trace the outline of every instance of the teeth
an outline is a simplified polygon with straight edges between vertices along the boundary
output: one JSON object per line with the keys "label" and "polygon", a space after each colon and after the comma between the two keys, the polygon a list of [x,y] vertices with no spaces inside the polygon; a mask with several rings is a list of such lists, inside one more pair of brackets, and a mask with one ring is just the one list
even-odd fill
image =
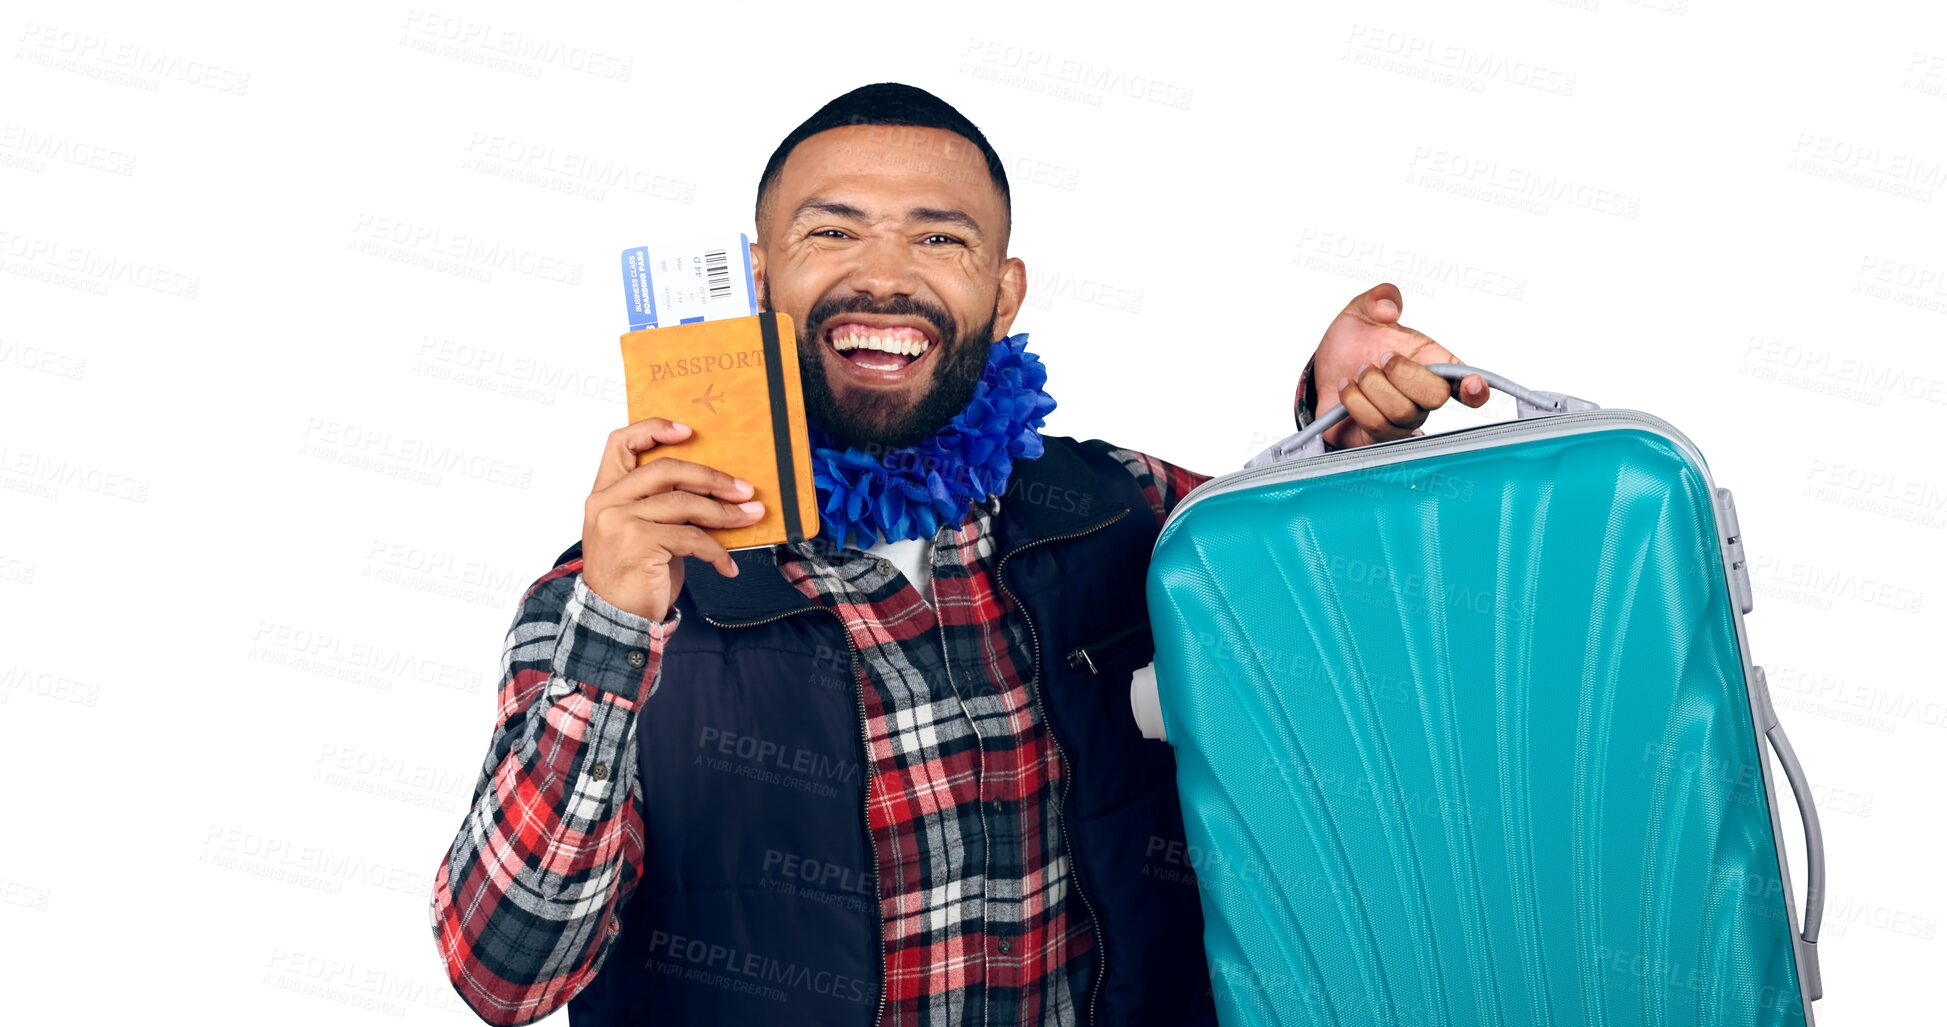
{"label": "teeth", "polygon": [[859,348],[863,348],[916,357],[926,350],[928,343],[922,340],[897,339],[885,336],[868,334],[850,334],[834,338],[833,344],[836,349],[842,352]]}

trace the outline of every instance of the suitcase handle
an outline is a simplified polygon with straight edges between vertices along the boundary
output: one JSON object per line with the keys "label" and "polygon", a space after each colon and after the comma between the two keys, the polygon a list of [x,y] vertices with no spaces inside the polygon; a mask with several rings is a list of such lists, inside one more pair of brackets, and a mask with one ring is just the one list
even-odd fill
{"label": "suitcase handle", "polygon": [[[1819,813],[1807,778],[1772,704],[1767,676],[1763,667],[1753,665],[1750,670],[1751,688],[1758,704],[1754,714],[1757,727],[1772,750],[1792,790],[1794,800],[1800,814],[1806,853],[1806,892],[1799,934],[1795,941],[1802,944],[1804,977],[1800,988],[1810,1001],[1822,997],[1822,976],[1816,947],[1824,912],[1826,884],[1826,861]],[[1789,880],[1781,838],[1778,858],[1782,875]],[[1770,778],[1767,772],[1764,786],[1770,790]]]}
{"label": "suitcase handle", "polygon": [[[1461,363],[1435,363],[1425,365],[1427,369],[1450,380],[1450,389],[1457,389],[1459,382],[1470,375],[1479,375],[1489,387],[1503,392],[1515,398],[1518,419],[1598,409],[1595,403],[1564,394],[1528,389],[1498,374]],[[1342,404],[1336,404],[1318,417],[1304,429],[1274,444],[1246,462],[1245,467],[1250,468],[1296,459],[1320,456],[1325,452],[1323,433],[1347,417],[1348,413]]]}
{"label": "suitcase handle", "polygon": [[1774,722],[1765,734],[1791,787],[1800,815],[1805,837],[1807,860],[1806,898],[1800,933],[1801,940],[1810,948],[1810,980],[1804,983],[1808,998],[1815,1001],[1823,995],[1815,947],[1822,922],[1825,892],[1825,859],[1822,832],[1812,790],[1782,725]]}

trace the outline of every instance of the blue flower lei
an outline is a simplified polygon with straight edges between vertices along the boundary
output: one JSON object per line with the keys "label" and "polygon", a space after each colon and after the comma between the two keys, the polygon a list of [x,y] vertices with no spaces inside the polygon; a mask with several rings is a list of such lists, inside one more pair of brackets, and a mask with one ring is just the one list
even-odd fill
{"label": "blue flower lei", "polygon": [[871,454],[857,446],[837,450],[816,424],[809,425],[815,488],[819,497],[821,526],[817,537],[845,547],[854,534],[861,536],[860,548],[886,541],[931,537],[942,524],[958,524],[971,503],[1004,492],[1015,459],[1037,459],[1044,449],[1038,430],[1056,403],[1043,389],[1047,371],[1036,354],[1026,352],[1027,333],[1017,333],[992,343],[982,375],[967,406],[931,437],[916,444]]}

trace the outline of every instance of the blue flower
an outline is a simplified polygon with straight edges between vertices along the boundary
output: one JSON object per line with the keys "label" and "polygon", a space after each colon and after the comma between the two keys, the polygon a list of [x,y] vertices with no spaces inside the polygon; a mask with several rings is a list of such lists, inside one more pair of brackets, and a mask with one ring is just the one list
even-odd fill
{"label": "blue flower", "polygon": [[835,449],[815,424],[810,426],[813,472],[821,514],[820,536],[844,548],[856,534],[861,548],[884,540],[930,538],[942,524],[957,524],[970,504],[1004,490],[1015,459],[1037,459],[1044,449],[1038,431],[1056,402],[1043,390],[1047,370],[1036,355],[1026,351],[1027,333],[1018,333],[992,343],[981,378],[967,406],[928,440],[871,456],[859,448]]}

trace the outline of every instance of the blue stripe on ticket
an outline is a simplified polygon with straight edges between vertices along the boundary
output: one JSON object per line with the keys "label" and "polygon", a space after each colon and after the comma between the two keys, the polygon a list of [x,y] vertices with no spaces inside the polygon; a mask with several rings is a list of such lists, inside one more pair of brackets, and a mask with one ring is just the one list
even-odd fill
{"label": "blue stripe on ticket", "polygon": [[655,302],[648,265],[648,251],[646,247],[635,247],[622,251],[622,267],[631,331],[654,326],[657,322]]}

